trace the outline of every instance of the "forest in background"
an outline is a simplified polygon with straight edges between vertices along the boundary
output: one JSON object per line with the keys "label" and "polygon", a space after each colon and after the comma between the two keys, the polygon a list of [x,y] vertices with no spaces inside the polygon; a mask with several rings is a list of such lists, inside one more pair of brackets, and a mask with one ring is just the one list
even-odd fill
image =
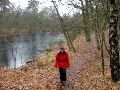
{"label": "forest in background", "polygon": [[[57,13],[56,10],[56,8],[52,7],[46,7],[41,10],[39,10],[39,5],[41,5],[41,3],[39,1],[35,0],[30,0],[28,1],[28,5],[25,9],[21,9],[21,7],[19,6],[17,7],[8,0],[1,0],[0,3],[1,12],[0,15],[0,30],[1,34],[26,33],[40,32],[51,31],[62,31],[62,26],[64,26],[66,30],[72,39],[75,39],[75,35],[76,37],[78,33],[79,35],[81,32],[85,34],[87,42],[88,41],[90,41],[90,36],[92,32],[96,32],[96,34],[97,42],[100,37],[100,33],[101,33],[108,30],[109,29],[110,7],[109,0],[100,0],[102,1],[96,0],[68,0],[64,3],[62,3],[62,0],[50,1],[52,2],[56,2],[56,4],[57,10],[59,6],[58,4],[66,5],[70,7],[73,7],[73,9],[76,9],[76,13],[75,11],[71,16],[70,14],[72,10],[68,13],[63,14],[65,15],[60,16],[63,20],[62,20],[64,24],[64,25],[61,26],[61,22],[58,14],[59,13],[59,9]],[[118,8],[120,7],[119,4],[120,3],[118,0],[116,3]],[[120,27],[120,25],[117,26]],[[120,19],[120,14],[119,17]],[[65,31],[64,29],[63,31]],[[99,49],[99,46],[98,47]]]}
{"label": "forest in background", "polygon": [[[49,7],[45,7],[41,10],[39,10],[39,5],[43,4],[36,0],[30,0],[28,1],[28,5],[25,9],[21,9],[21,7],[19,6],[17,7],[8,0],[1,0],[0,3],[1,12],[0,15],[0,30],[1,35],[10,34],[18,34],[39,32],[54,31],[59,31],[64,33],[66,38],[67,37],[71,39],[72,40],[73,40],[81,33],[83,33],[85,36],[87,41],[90,41],[92,32],[95,32],[97,41],[98,43],[98,49],[100,48],[99,44],[101,37],[105,36],[103,35],[106,30],[107,32],[109,28],[110,18],[110,5],[109,0],[100,0],[102,1],[96,0],[66,0],[66,2],[65,2],[61,0],[51,1],[54,5]],[[60,4],[64,6],[65,5],[67,5],[69,7],[74,7],[72,8],[77,10],[73,14],[72,10],[68,13],[66,13],[61,16],[60,15],[59,9],[58,9]],[[120,8],[119,4],[120,2],[118,1],[116,1],[117,7]],[[120,27],[120,23],[119,25],[120,20],[118,19],[118,28]],[[120,18],[120,15],[117,17]],[[71,14],[72,11],[72,16]]]}

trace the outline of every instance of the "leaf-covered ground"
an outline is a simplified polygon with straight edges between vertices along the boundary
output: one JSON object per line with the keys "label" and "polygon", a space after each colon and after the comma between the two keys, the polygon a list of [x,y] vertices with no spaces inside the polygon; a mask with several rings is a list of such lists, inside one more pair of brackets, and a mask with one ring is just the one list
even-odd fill
{"label": "leaf-covered ground", "polygon": [[[101,72],[102,72],[100,55],[99,51],[96,49],[96,45],[94,37],[93,37],[91,42],[87,43],[89,42],[86,43],[85,39],[82,36],[78,38],[74,41],[75,48],[76,46],[77,51],[75,54],[69,52],[71,66],[67,71],[67,80],[66,87],[61,87],[59,84],[59,74],[58,70],[53,67],[53,59],[55,59],[50,57],[54,57],[57,52],[57,45],[54,46],[54,49],[51,55],[44,54],[38,57],[37,58],[36,62],[34,62],[22,67],[15,70],[7,68],[8,67],[0,68],[0,90],[120,90],[120,88],[119,84],[114,83],[111,81],[110,74],[109,61],[109,57],[106,53],[105,60],[105,76],[102,76]],[[46,55],[48,56],[46,57],[45,55]],[[42,62],[45,61],[47,62]]]}

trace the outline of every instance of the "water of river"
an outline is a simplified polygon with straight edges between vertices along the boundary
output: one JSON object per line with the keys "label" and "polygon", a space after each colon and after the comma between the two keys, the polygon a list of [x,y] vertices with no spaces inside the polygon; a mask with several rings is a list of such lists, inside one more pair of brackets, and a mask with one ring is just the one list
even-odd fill
{"label": "water of river", "polygon": [[49,32],[45,33],[32,34],[28,35],[22,35],[7,37],[1,37],[0,40],[0,67],[3,66],[8,66],[12,68],[21,66],[22,65],[29,60],[31,60],[37,55],[41,53],[42,53],[53,44],[56,42],[58,42],[60,40],[65,40],[64,35],[58,33],[52,32]]}

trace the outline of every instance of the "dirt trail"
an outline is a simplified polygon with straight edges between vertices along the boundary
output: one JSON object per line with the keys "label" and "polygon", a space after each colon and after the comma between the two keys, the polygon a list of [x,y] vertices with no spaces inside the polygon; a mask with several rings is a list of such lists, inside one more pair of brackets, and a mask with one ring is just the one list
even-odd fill
{"label": "dirt trail", "polygon": [[93,35],[91,42],[80,41],[78,41],[82,43],[78,43],[80,46],[79,51],[76,56],[77,58],[72,60],[71,63],[72,64],[70,68],[67,71],[67,76],[68,78],[66,87],[61,89],[61,87],[60,87],[56,90],[120,90],[120,84],[116,84],[111,81],[110,75],[110,71],[108,61],[109,63],[109,57],[107,56],[105,64],[105,75],[104,77],[101,73],[102,71],[101,67],[101,63],[100,52],[97,50],[96,45],[95,38]]}
{"label": "dirt trail", "polygon": [[[80,54],[76,56],[78,56],[76,60],[72,61],[72,64],[70,68],[68,69],[67,70],[67,78],[68,78],[66,83],[66,87],[59,87],[58,90],[84,90],[80,87],[86,82],[84,82],[84,78],[80,78],[79,75],[82,74],[82,70],[84,69],[86,63],[90,61],[89,59],[89,58],[90,58],[94,58],[98,53],[96,53],[96,47],[92,45],[95,45],[93,41],[93,44],[92,42],[87,46],[86,44],[86,48],[83,49],[85,50],[81,50],[83,51],[79,53],[81,54],[77,53]],[[88,59],[88,55],[89,57]]]}

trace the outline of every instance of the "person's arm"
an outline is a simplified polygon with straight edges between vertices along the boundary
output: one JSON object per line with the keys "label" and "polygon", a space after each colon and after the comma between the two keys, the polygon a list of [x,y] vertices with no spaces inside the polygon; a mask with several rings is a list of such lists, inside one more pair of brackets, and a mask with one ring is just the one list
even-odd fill
{"label": "person's arm", "polygon": [[58,53],[56,56],[54,67],[57,68],[58,68]]}
{"label": "person's arm", "polygon": [[66,58],[67,68],[69,68],[70,67],[69,56],[70,55],[66,54]]}

